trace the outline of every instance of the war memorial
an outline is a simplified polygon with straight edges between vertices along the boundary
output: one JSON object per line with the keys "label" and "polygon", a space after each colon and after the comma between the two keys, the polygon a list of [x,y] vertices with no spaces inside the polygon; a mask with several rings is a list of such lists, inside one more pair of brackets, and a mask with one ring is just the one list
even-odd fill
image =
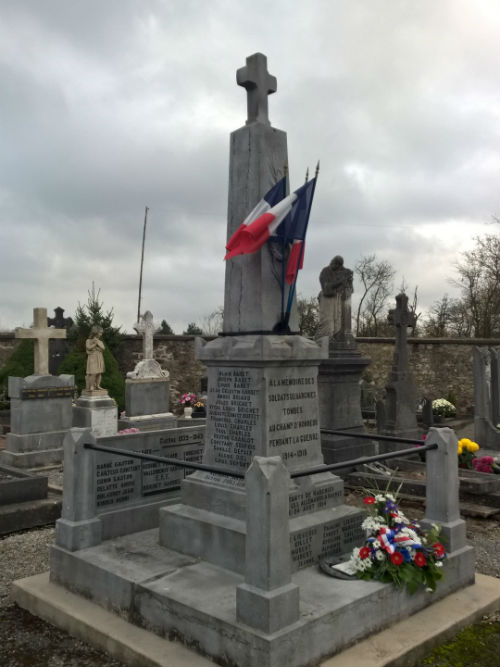
{"label": "war memorial", "polygon": [[[364,511],[344,503],[344,482],[325,461],[321,446],[321,415],[317,381],[323,371],[345,358],[356,373],[363,364],[344,326],[343,337],[331,329],[321,343],[298,335],[293,290],[288,287],[288,311],[284,321],[280,263],[286,260],[270,243],[251,253],[229,258],[226,267],[223,332],[211,342],[198,344],[198,357],[208,368],[208,410],[206,426],[155,429],[124,435],[95,433],[90,424],[68,430],[64,442],[64,487],[62,517],[56,524],[56,541],[51,550],[50,574],[16,583],[14,593],[19,604],[51,619],[50,600],[56,590],[116,614],[116,618],[140,629],[165,640],[165,664],[169,664],[168,647],[173,642],[188,648],[182,664],[222,664],[243,667],[303,667],[316,664],[362,639],[474,583],[474,551],[466,542],[465,525],[459,514],[455,434],[449,429],[432,429],[426,442],[427,498],[424,526],[440,523],[447,552],[443,579],[433,594],[422,588],[412,595],[387,583],[328,577],[317,565],[323,557],[346,558],[364,540]],[[266,56],[256,53],[237,71],[237,83],[246,89],[248,115],[245,125],[231,134],[230,143],[227,244],[255,205],[285,174],[288,162],[286,133],[270,126],[267,96],[277,90],[277,80],[268,73]],[[66,627],[79,634],[78,610],[66,614]],[[153,410],[142,404],[138,416],[157,414],[164,402],[160,396]],[[139,382],[142,401],[148,398]],[[171,491],[180,485],[180,495]]]}

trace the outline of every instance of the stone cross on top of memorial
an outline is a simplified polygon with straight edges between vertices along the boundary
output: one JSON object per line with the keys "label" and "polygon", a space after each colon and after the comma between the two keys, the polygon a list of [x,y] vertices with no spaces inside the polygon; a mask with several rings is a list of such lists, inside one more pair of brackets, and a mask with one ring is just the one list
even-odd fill
{"label": "stone cross on top of memorial", "polygon": [[277,78],[267,73],[267,60],[266,56],[260,53],[256,53],[246,59],[247,65],[237,70],[237,84],[243,87],[247,90],[247,102],[248,118],[246,122],[247,125],[256,122],[270,125],[268,114],[268,95],[277,91]]}
{"label": "stone cross on top of memorial", "polygon": [[19,327],[15,329],[15,338],[34,339],[34,375],[49,375],[49,340],[66,338],[66,330],[53,328],[47,326],[47,308],[33,308],[34,327],[27,329]]}

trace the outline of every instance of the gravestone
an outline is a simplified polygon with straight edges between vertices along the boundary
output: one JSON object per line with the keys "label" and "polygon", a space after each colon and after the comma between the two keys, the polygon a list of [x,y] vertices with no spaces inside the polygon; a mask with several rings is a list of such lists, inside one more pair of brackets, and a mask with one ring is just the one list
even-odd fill
{"label": "gravestone", "polygon": [[[67,340],[60,338],[55,339],[51,339],[49,343],[49,373],[53,375],[57,374],[59,367],[64,359],[68,350],[68,345]],[[53,327],[57,329],[62,329],[69,330],[73,325],[73,321],[71,317],[64,318],[64,309],[60,307],[56,307],[54,310],[54,318],[47,318],[47,323],[49,327]]]}
{"label": "gravestone", "polygon": [[482,348],[475,346],[473,350],[474,394],[474,433],[475,440],[482,449],[500,450],[500,348]]}
{"label": "gravestone", "polygon": [[147,310],[133,328],[143,336],[143,359],[137,363],[133,371],[127,373],[125,384],[125,408],[126,416],[120,419],[119,426],[123,428],[135,427],[141,430],[160,429],[176,426],[175,416],[169,411],[169,372],[162,369],[159,363],[154,359],[153,350],[153,335],[161,329],[153,322],[153,314]]}
{"label": "gravestone", "polygon": [[[273,335],[271,331],[280,318],[281,288],[272,265],[274,260],[267,246],[250,256],[238,256],[229,260],[226,269],[223,335],[199,348],[198,357],[208,367],[208,407],[204,462],[244,473],[249,467],[254,456],[280,456],[289,472],[324,463],[321,447],[318,399],[318,366],[325,353],[319,345],[298,335]],[[181,552],[199,557],[237,572],[242,572],[245,549],[245,513],[246,495],[243,481],[215,474],[198,472],[190,476],[182,485],[182,503],[160,511],[160,543]],[[238,71],[237,82],[247,88],[249,115],[246,126],[231,134],[228,221],[228,238],[260,199],[281,176],[286,157],[286,133],[271,128],[267,115],[267,93],[276,88],[275,79],[267,74],[265,55],[256,54],[247,59],[247,67]],[[295,481],[289,488],[292,571],[309,566],[327,552],[347,550],[359,537],[360,511],[344,506],[343,481],[330,473]],[[335,509],[335,516],[325,520],[324,510]],[[234,522],[239,522],[242,531],[233,530]]]}
{"label": "gravestone", "polygon": [[49,340],[53,338],[62,339],[66,337],[66,330],[47,327],[47,312],[45,308],[34,308],[34,327],[30,329],[17,328],[15,332],[16,337],[34,339],[34,374],[25,378],[8,377],[8,391],[11,401],[11,430],[6,437],[6,449],[0,453],[0,461],[8,465],[29,468],[59,463],[63,458],[62,445],[66,433],[72,424],[72,402],[75,389],[73,375],[52,376],[48,373],[49,361]]}
{"label": "gravestone", "polygon": [[[401,293],[396,296],[396,308],[389,311],[388,320],[391,325],[395,327],[395,347],[392,366],[385,390],[385,398],[382,405],[377,405],[377,429],[380,433],[407,438],[419,438],[421,433],[418,427],[416,415],[417,403],[417,395],[415,382],[409,366],[408,355],[407,328],[415,326],[415,315],[412,310],[408,308],[408,298],[406,294]],[[381,451],[387,451],[396,449],[393,444],[388,445],[381,442],[379,446]]]}
{"label": "gravestone", "polygon": [[328,351],[328,357],[320,362],[318,384],[321,429],[330,430],[346,430],[346,436],[321,433],[322,450],[326,463],[334,463],[376,453],[374,442],[352,436],[353,432],[365,432],[364,422],[361,407],[361,375],[370,362],[360,354],[351,330],[351,297],[353,289],[353,271],[344,267],[344,259],[337,255],[320,273],[321,292],[318,297],[319,303],[320,325],[319,333]]}

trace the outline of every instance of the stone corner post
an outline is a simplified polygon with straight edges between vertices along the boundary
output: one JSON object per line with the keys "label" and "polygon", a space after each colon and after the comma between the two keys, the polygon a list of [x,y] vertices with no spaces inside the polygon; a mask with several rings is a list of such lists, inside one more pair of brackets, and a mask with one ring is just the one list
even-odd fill
{"label": "stone corner post", "polygon": [[454,552],[466,546],[466,522],[460,517],[459,504],[459,485],[457,451],[458,443],[454,430],[447,428],[433,428],[429,430],[426,444],[438,443],[438,449],[426,451],[426,473],[427,477],[426,492],[426,513],[422,523],[428,526],[436,522],[442,526],[442,537],[448,552]]}
{"label": "stone corner post", "polygon": [[100,520],[96,514],[96,452],[83,447],[85,443],[95,444],[96,441],[89,428],[73,428],[68,431],[63,444],[64,452],[64,481],[62,511],[62,517],[56,523],[56,544],[61,547],[73,551],[100,544],[102,529]]}
{"label": "stone corner post", "polygon": [[299,587],[291,582],[291,556],[290,549],[288,495],[289,475],[280,457],[255,457],[246,474],[247,506],[247,522],[245,572],[245,582],[237,587],[236,604],[237,620],[267,633],[272,633],[299,620]]}

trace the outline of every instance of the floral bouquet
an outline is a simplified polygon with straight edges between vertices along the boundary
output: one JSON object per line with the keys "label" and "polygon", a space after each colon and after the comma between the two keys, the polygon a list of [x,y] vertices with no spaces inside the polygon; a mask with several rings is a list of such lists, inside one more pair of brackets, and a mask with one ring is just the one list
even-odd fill
{"label": "floral bouquet", "polygon": [[434,416],[455,417],[456,413],[456,409],[454,405],[450,402],[443,398],[432,401],[432,411]]}
{"label": "floral bouquet", "polygon": [[474,458],[472,461],[472,465],[477,472],[490,473],[500,474],[500,457],[483,456],[479,458]]}
{"label": "floral bouquet", "polygon": [[179,403],[184,407],[187,407],[191,406],[195,404],[197,399],[195,394],[193,393],[186,393],[181,396]]}
{"label": "floral bouquet", "polygon": [[441,526],[434,524],[429,532],[424,532],[414,520],[410,522],[398,508],[394,496],[388,493],[367,496],[363,499],[370,513],[361,525],[367,536],[364,546],[353,550],[349,563],[350,568],[355,571],[357,577],[364,580],[376,579],[383,582],[392,582],[401,587],[405,586],[411,595],[423,584],[428,592],[434,591],[438,580],[442,579],[442,561],[446,556],[444,547],[438,540]]}
{"label": "floral bouquet", "polygon": [[475,458],[475,454],[479,449],[479,445],[467,438],[463,438],[458,441],[458,447],[457,451],[458,457],[458,464],[460,468],[473,469],[473,461]]}

